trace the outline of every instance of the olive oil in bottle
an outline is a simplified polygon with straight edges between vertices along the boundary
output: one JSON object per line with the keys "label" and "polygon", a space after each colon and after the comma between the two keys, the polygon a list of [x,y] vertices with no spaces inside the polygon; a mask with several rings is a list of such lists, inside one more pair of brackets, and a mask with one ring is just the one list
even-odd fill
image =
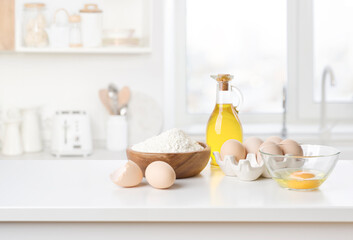
{"label": "olive oil in bottle", "polygon": [[217,81],[217,91],[216,104],[214,109],[208,121],[206,132],[206,143],[210,146],[211,150],[211,157],[212,159],[211,164],[215,166],[219,166],[218,165],[213,154],[214,150],[219,152],[224,142],[230,139],[235,139],[241,142],[243,141],[243,133],[241,124],[237,114],[237,109],[233,105],[233,101],[238,93],[239,101],[240,102],[242,98],[240,92],[230,85],[230,82],[233,78],[233,76],[228,74],[219,74],[212,77]]}

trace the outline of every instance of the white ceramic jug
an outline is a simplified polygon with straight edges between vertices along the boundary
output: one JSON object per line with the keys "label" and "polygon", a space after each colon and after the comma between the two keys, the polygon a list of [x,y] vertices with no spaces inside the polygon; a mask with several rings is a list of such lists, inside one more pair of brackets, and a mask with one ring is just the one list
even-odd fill
{"label": "white ceramic jug", "polygon": [[26,152],[37,152],[42,151],[43,146],[42,142],[41,131],[40,123],[38,113],[36,108],[30,108],[26,109],[22,109],[22,132],[23,150]]}
{"label": "white ceramic jug", "polygon": [[23,152],[21,137],[20,130],[20,121],[14,121],[8,121],[3,123],[3,127],[4,133],[3,137],[2,154],[10,156],[21,155]]}

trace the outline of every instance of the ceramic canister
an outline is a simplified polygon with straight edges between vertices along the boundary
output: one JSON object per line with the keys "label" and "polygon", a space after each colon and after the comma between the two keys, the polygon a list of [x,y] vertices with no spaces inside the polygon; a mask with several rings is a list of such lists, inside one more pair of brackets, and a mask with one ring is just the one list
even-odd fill
{"label": "ceramic canister", "polygon": [[127,121],[126,116],[116,115],[110,115],[108,119],[107,126],[106,146],[108,150],[113,151],[123,151],[127,148],[128,144],[128,125]]}
{"label": "ceramic canister", "polygon": [[100,10],[96,4],[85,4],[83,9],[80,10],[81,19],[81,23],[82,39],[83,47],[100,47],[102,44],[102,10]]}

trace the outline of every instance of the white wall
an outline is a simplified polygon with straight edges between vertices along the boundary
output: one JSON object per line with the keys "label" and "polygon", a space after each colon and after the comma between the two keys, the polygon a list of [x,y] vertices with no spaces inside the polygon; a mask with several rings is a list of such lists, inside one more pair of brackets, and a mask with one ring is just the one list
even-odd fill
{"label": "white wall", "polygon": [[94,139],[101,140],[105,138],[105,124],[107,115],[98,98],[98,90],[107,86],[112,81],[120,87],[127,85],[134,91],[142,92],[152,97],[162,105],[163,93],[163,4],[163,0],[155,0],[153,9],[152,54],[130,55],[79,54],[31,54],[9,53],[0,53],[0,105],[2,109],[12,106],[40,105],[44,107],[44,116],[58,109],[65,109],[70,108],[86,110],[91,116]]}

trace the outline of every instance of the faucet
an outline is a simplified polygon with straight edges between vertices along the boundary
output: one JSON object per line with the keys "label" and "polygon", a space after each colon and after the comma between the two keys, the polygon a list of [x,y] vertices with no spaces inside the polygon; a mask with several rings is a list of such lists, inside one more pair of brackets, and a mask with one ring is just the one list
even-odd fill
{"label": "faucet", "polygon": [[330,77],[330,84],[331,86],[335,86],[336,83],[332,68],[330,66],[326,66],[324,69],[322,76],[321,87],[321,106],[320,125],[320,129],[321,133],[325,133],[326,130],[327,132],[326,119],[326,83],[327,75],[331,76]]}
{"label": "faucet", "polygon": [[286,126],[287,120],[286,122],[287,115],[286,117],[287,113],[287,103],[286,105],[287,97],[286,87],[284,84],[283,89],[283,93],[282,104],[283,110],[282,127],[281,136],[283,139],[287,138],[287,124]]}

